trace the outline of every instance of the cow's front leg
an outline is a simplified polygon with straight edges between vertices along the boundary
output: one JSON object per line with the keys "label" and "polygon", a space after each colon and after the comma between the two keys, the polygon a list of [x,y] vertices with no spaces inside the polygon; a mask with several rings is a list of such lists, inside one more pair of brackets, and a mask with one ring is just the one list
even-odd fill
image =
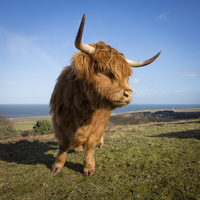
{"label": "cow's front leg", "polygon": [[86,146],[84,156],[84,172],[83,172],[85,177],[92,176],[95,172],[95,163],[94,152],[94,148],[87,148]]}
{"label": "cow's front leg", "polygon": [[51,172],[59,172],[63,167],[67,158],[67,152],[68,148],[66,147],[62,147],[60,144],[59,146],[59,151],[57,156],[55,162],[52,167]]}

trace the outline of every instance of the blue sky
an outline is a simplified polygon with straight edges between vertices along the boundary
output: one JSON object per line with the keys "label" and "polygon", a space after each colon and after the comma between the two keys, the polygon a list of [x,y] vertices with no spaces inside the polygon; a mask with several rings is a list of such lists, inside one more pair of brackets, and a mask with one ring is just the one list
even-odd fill
{"label": "blue sky", "polygon": [[86,13],[86,21],[83,38],[84,43],[94,43],[101,40],[115,48],[124,54],[126,58],[134,60],[144,60],[153,56],[161,50],[163,51],[159,58],[151,64],[145,67],[137,69],[133,68],[133,75],[130,79],[129,83],[134,92],[132,103],[155,104],[200,104],[200,98],[200,1],[198,0],[128,0],[119,1],[105,0],[90,0],[86,1],[80,0],[37,0],[31,1],[23,0],[0,0],[0,104],[48,104],[57,78],[64,67],[70,64],[72,54],[79,51],[74,46],[74,40],[83,14]]}

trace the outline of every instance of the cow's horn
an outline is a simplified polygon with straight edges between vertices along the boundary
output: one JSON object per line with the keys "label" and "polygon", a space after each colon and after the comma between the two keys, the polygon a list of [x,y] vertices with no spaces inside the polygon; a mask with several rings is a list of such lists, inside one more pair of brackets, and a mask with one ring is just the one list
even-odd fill
{"label": "cow's horn", "polygon": [[147,65],[151,63],[161,54],[162,50],[160,52],[150,59],[149,59],[145,61],[135,61],[127,59],[126,60],[131,66],[132,67],[141,67]]}
{"label": "cow's horn", "polygon": [[95,50],[92,46],[82,43],[82,36],[84,27],[85,19],[85,13],[82,18],[82,19],[78,32],[76,36],[75,43],[75,47],[81,51],[85,52],[89,54],[92,54],[94,51]]}

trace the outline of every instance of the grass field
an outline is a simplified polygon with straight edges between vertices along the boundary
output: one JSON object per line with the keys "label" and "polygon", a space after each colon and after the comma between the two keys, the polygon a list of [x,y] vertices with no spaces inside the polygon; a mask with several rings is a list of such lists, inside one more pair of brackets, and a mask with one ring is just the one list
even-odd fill
{"label": "grass field", "polygon": [[30,123],[22,124],[18,123],[20,124],[14,124],[14,128],[18,130],[29,130],[33,128],[34,124],[35,123]]}
{"label": "grass field", "polygon": [[28,130],[32,129],[37,120],[50,120],[51,122],[51,116],[39,116],[35,117],[30,117],[16,118],[12,118],[10,119],[14,125],[14,128],[18,130]]}
{"label": "grass field", "polygon": [[0,199],[95,199],[188,199],[200,199],[200,119],[173,122],[153,122],[145,124],[133,125],[113,125],[106,128],[105,135],[105,144],[102,149],[95,149],[96,169],[95,175],[89,178],[85,178],[82,174],[83,170],[83,152],[77,155],[71,149],[68,153],[68,158],[64,168],[60,173],[54,174],[50,173],[51,166],[55,159],[58,149],[58,145],[52,134],[42,136],[13,138],[0,141]]}

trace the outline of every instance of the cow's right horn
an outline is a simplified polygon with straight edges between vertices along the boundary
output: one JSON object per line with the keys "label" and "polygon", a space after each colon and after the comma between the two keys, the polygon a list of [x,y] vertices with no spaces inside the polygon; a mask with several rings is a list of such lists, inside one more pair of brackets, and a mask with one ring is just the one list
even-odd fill
{"label": "cow's right horn", "polygon": [[151,63],[161,54],[162,50],[153,57],[152,58],[145,61],[135,61],[127,59],[126,60],[131,66],[132,67],[141,67],[147,65]]}
{"label": "cow's right horn", "polygon": [[92,54],[94,51],[95,50],[92,46],[82,43],[82,38],[84,26],[85,20],[85,13],[82,18],[82,19],[78,32],[76,36],[75,43],[75,47],[81,51],[86,52],[84,53]]}

